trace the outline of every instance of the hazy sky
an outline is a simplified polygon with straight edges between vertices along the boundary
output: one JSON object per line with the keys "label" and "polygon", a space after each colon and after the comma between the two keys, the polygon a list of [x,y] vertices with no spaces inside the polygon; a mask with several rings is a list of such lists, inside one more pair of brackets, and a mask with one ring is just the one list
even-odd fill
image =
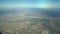
{"label": "hazy sky", "polygon": [[53,8],[51,7],[55,8],[53,7],[59,7],[60,5],[60,0],[0,0],[0,7],[10,7],[8,8],[15,7],[26,7],[30,8],[32,7],[45,8]]}

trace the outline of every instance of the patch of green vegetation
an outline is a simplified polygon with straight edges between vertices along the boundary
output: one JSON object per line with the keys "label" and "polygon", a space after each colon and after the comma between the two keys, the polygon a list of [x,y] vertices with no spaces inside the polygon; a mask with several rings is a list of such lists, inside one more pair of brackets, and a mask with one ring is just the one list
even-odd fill
{"label": "patch of green vegetation", "polygon": [[46,26],[50,24],[47,23],[49,22],[48,19],[42,18],[32,18],[30,21],[31,25],[34,25],[38,23],[43,23],[45,27]]}
{"label": "patch of green vegetation", "polygon": [[60,31],[50,30],[50,32],[48,33],[53,34],[60,34]]}

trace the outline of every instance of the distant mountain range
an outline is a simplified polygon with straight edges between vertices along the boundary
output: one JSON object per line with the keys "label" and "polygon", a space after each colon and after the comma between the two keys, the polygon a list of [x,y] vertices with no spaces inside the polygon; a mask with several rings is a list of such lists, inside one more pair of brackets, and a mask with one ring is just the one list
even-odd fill
{"label": "distant mountain range", "polygon": [[[0,15],[5,15],[12,14],[16,14],[20,13],[21,14],[28,15],[32,15],[32,16],[36,15],[40,16],[40,14],[46,15],[48,17],[53,17],[60,18],[59,14],[60,16],[60,9],[58,8],[45,9],[39,8],[15,8],[11,9],[10,7],[10,9],[6,9],[0,10]],[[24,13],[25,13],[26,14],[24,14]]]}

